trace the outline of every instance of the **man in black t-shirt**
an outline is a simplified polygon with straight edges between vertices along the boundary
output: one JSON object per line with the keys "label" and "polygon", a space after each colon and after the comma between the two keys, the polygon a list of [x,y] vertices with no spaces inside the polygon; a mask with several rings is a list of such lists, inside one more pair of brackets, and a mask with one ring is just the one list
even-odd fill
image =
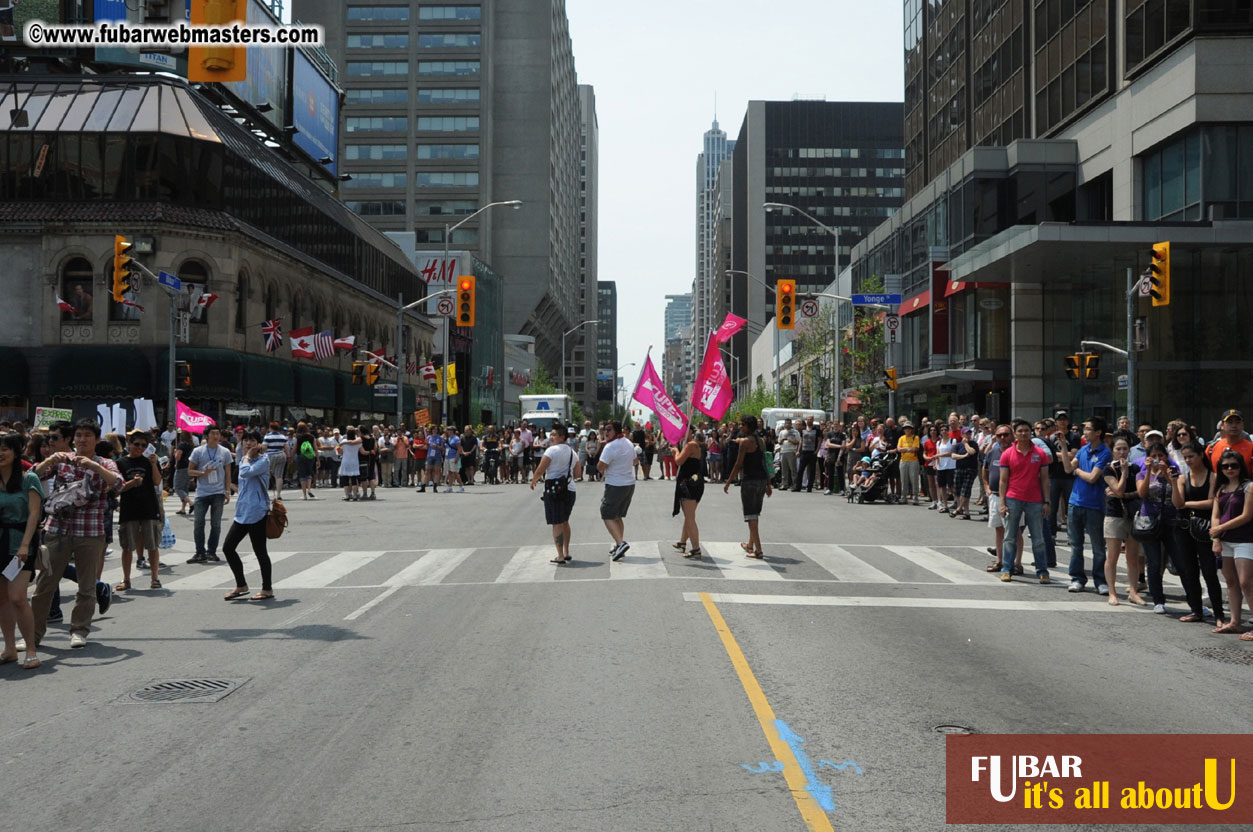
{"label": "man in black t-shirt", "polygon": [[[156,458],[145,456],[150,439],[143,431],[133,431],[128,438],[128,455],[117,460],[117,467],[123,482],[119,499],[119,536],[122,549],[123,581],[115,587],[118,592],[131,589],[130,575],[133,554],[139,552],[138,569],[151,568],[151,589],[159,589],[161,585],[158,577],[160,537],[162,533],[160,506],[156,493],[163,479]],[[149,554],[149,561],[145,562],[143,555],[145,548]]]}
{"label": "man in black t-shirt", "polygon": [[817,453],[822,437],[821,429],[814,425],[813,416],[807,416],[804,427],[800,430],[801,437],[799,458],[797,468],[797,477],[794,483],[793,492],[799,492],[804,483],[807,492],[812,492],[814,481],[817,476],[816,465]]}
{"label": "man in black t-shirt", "polygon": [[824,463],[827,481],[826,495],[832,495],[840,493],[843,489],[843,469],[842,448],[847,436],[838,422],[830,423],[825,435],[825,458]]}
{"label": "man in black t-shirt", "polygon": [[[1065,527],[1066,511],[1074,481],[1074,475],[1067,473],[1061,459],[1061,450],[1064,446],[1068,453],[1072,454],[1078,451],[1082,441],[1079,435],[1071,430],[1068,413],[1063,410],[1057,410],[1051,425],[1047,419],[1044,440],[1053,456],[1053,461],[1049,464],[1048,474],[1050,482],[1050,511],[1047,520],[1047,545],[1050,565],[1055,565],[1055,537],[1057,529]],[[1059,505],[1062,509],[1059,517]]]}

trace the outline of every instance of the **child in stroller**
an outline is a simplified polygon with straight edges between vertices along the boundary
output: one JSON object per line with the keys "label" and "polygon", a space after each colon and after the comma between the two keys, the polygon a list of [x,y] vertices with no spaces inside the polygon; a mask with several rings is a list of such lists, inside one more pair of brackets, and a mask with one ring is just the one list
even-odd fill
{"label": "child in stroller", "polygon": [[889,503],[897,501],[887,491],[888,482],[899,468],[899,453],[895,451],[888,451],[874,458],[864,457],[853,467],[854,484],[849,493],[848,502],[869,503],[881,499]]}

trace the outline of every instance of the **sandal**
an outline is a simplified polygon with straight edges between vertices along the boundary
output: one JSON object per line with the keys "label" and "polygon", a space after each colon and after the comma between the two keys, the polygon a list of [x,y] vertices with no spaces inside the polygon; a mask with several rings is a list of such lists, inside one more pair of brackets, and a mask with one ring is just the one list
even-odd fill
{"label": "sandal", "polygon": [[36,669],[42,664],[38,657],[28,657],[23,659],[21,665],[23,669],[27,670]]}
{"label": "sandal", "polygon": [[743,550],[744,551],[751,556],[753,552],[750,544],[741,542],[740,545]]}
{"label": "sandal", "polygon": [[275,596],[272,592],[261,591],[251,596],[249,600],[257,601],[274,600]]}
{"label": "sandal", "polygon": [[764,554],[762,551],[758,550],[759,551],[747,553],[747,558],[753,559],[764,560]]}
{"label": "sandal", "polygon": [[118,592],[122,592],[127,591],[131,589],[131,584],[129,580],[123,580],[114,587],[114,591]]}
{"label": "sandal", "polygon": [[1243,633],[1243,626],[1228,622],[1212,629],[1214,633],[1223,634],[1236,634]]}
{"label": "sandal", "polygon": [[698,547],[693,549],[690,553],[686,554],[685,553],[685,557],[695,560],[702,560],[702,550]]}
{"label": "sandal", "polygon": [[686,542],[677,542],[671,545],[674,549],[680,552],[686,552]]}
{"label": "sandal", "polygon": [[18,661],[18,657],[16,655],[12,656],[0,656],[0,665],[16,662]]}
{"label": "sandal", "polygon": [[1199,622],[1204,620],[1202,616],[1195,613],[1191,613],[1180,617],[1179,621],[1184,623]]}
{"label": "sandal", "polygon": [[548,562],[558,565],[563,565],[573,559],[571,558],[553,558]]}
{"label": "sandal", "polygon": [[153,578],[150,584],[150,589],[161,589],[162,585],[159,579]]}
{"label": "sandal", "polygon": [[224,596],[224,600],[231,601],[246,596],[251,590],[247,587],[241,587],[231,591]]}
{"label": "sandal", "polygon": [[1002,571],[1002,563],[996,563],[986,567],[986,571],[990,573],[994,573]]}
{"label": "sandal", "polygon": [[1249,642],[1253,642],[1253,632],[1244,632],[1239,636],[1239,640]]}

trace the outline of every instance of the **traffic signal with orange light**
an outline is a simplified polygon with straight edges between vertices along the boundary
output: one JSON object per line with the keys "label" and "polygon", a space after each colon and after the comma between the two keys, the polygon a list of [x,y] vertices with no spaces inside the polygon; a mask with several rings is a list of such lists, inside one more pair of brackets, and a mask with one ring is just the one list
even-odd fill
{"label": "traffic signal with orange light", "polygon": [[883,370],[885,386],[890,390],[895,392],[898,389],[899,385],[897,378],[898,373],[895,367],[890,367]]}
{"label": "traffic signal with orange light", "polygon": [[1065,363],[1066,373],[1069,378],[1077,380],[1081,377],[1081,371],[1083,368],[1083,354],[1072,354],[1065,357]]}
{"label": "traffic signal with orange light", "polygon": [[475,323],[476,299],[476,285],[475,276],[471,275],[457,277],[456,316],[456,326],[473,327]]}
{"label": "traffic signal with orange light", "polygon": [[796,281],[792,279],[779,279],[776,283],[776,328],[780,330],[793,330],[795,326],[796,296]]}
{"label": "traffic signal with orange light", "polygon": [[112,297],[115,302],[122,303],[126,293],[132,289],[130,269],[131,258],[124,253],[131,248],[133,244],[119,235],[115,235],[112,280]]}
{"label": "traffic signal with orange light", "polygon": [[191,388],[192,384],[191,371],[190,364],[185,361],[175,361],[175,382],[176,390],[187,390]]}
{"label": "traffic signal with orange light", "polygon": [[353,385],[361,385],[364,383],[366,363],[362,362],[353,362],[351,370],[351,380]]}
{"label": "traffic signal with orange light", "polygon": [[365,383],[370,386],[375,385],[379,380],[380,372],[380,368],[378,364],[371,362],[366,365],[365,370]]}
{"label": "traffic signal with orange light", "polygon": [[1095,379],[1099,377],[1099,373],[1100,355],[1095,353],[1084,354],[1084,379]]}
{"label": "traffic signal with orange light", "polygon": [[1170,304],[1170,242],[1161,242],[1153,245],[1152,250],[1152,261],[1149,268],[1150,294],[1153,306],[1165,306]]}

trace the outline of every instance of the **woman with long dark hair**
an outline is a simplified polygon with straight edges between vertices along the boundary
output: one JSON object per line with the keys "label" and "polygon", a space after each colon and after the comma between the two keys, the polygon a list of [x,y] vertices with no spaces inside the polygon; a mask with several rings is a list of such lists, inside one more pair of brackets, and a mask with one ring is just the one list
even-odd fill
{"label": "woman with long dark hair", "polygon": [[1178,563],[1174,536],[1169,532],[1176,524],[1177,512],[1171,499],[1179,472],[1169,459],[1165,445],[1159,441],[1149,445],[1141,470],[1137,475],[1137,493],[1141,500],[1140,516],[1158,518],[1157,535],[1139,538],[1145,557],[1149,589],[1153,602],[1153,611],[1158,614],[1167,613],[1162,577],[1167,557],[1173,563]]}
{"label": "woman with long dark hair", "polygon": [[1132,519],[1138,508],[1134,485],[1140,467],[1129,461],[1131,436],[1121,431],[1115,435],[1112,447],[1112,460],[1103,473],[1105,484],[1105,513],[1103,529],[1107,547],[1106,582],[1109,591],[1108,604],[1119,605],[1116,589],[1117,562],[1125,547],[1129,603],[1141,606],[1147,605],[1138,592],[1137,579],[1141,567],[1140,544],[1130,533]]}
{"label": "woman with long dark hair", "polygon": [[[40,517],[43,494],[39,480],[34,471],[23,471],[21,456],[27,444],[19,434],[0,435],[0,571],[10,571],[14,558],[18,561],[17,573],[11,579],[0,575],[0,631],[3,635],[3,651],[0,655],[0,664],[20,661],[24,669],[35,669],[40,663],[37,654],[33,612],[27,597],[27,589],[35,571],[38,549],[37,529]],[[15,628],[20,631],[25,643],[25,656],[19,657],[15,639]]]}
{"label": "woman with long dark hair", "polygon": [[[1172,501],[1179,513],[1179,521],[1174,531],[1176,548],[1179,558],[1180,577],[1191,612],[1179,620],[1185,622],[1198,622],[1204,620],[1205,609],[1202,604],[1201,577],[1205,580],[1217,625],[1223,626],[1223,597],[1208,529],[1213,503],[1211,493],[1213,478],[1206,461],[1203,448],[1198,441],[1192,440],[1183,445],[1179,452],[1185,466],[1182,475],[1175,478]],[[1176,433],[1184,433],[1187,428],[1179,428]]]}
{"label": "woman with long dark hair", "polygon": [[[704,480],[701,472],[705,450],[702,435],[693,424],[689,424],[682,449],[675,460],[677,465],[674,504],[672,516],[677,516],[681,511],[684,517],[680,540],[674,544],[674,548],[683,553],[685,558],[699,560],[703,557],[700,547],[699,530],[696,520],[696,512],[704,490]],[[685,550],[688,542],[692,545],[691,551]]]}
{"label": "woman with long dark hair", "polygon": [[1242,604],[1247,602],[1253,612],[1253,483],[1243,457],[1239,452],[1229,449],[1222,452],[1218,461],[1217,484],[1211,518],[1210,534],[1214,541],[1212,549],[1214,554],[1222,556],[1224,577],[1227,582],[1231,619],[1227,624],[1216,628],[1215,633],[1241,633],[1240,639],[1244,641],[1253,641],[1253,633],[1242,633]]}
{"label": "woman with long dark hair", "polygon": [[742,436],[737,443],[737,459],[724,484],[724,493],[728,492],[737,475],[742,475],[740,490],[743,515],[749,530],[749,541],[740,544],[749,558],[764,559],[759,530],[759,520],[764,498],[772,495],[772,488],[765,466],[765,449],[764,442],[758,431],[758,423],[756,417],[746,414],[741,417]]}

